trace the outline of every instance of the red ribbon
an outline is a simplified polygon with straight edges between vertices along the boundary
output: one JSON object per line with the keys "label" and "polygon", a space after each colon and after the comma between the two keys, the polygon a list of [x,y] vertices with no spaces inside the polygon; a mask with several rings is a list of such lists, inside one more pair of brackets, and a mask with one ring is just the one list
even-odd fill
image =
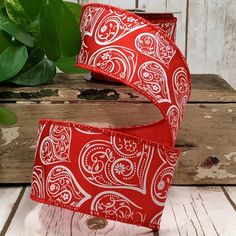
{"label": "red ribbon", "polygon": [[115,128],[99,128],[68,121],[62,121],[41,119],[38,134],[38,142],[33,170],[31,198],[37,201],[100,217],[148,227],[159,230],[160,221],[166,199],[180,151],[174,147],[179,128],[191,90],[190,75],[186,61],[180,51],[170,37],[162,29],[137,15],[115,7],[96,3],[83,6],[80,29],[81,28],[83,40],[76,66],[81,67],[127,85],[147,97],[161,112],[163,116],[163,120],[149,124],[131,127]]}

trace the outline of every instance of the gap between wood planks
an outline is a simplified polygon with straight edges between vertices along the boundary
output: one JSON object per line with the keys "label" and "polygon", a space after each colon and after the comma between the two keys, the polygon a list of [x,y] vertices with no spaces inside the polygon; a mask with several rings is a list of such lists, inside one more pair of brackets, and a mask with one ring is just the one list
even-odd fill
{"label": "gap between wood planks", "polygon": [[[146,233],[137,231],[143,235],[155,235],[153,236],[165,235],[185,235],[185,233],[194,233],[194,235],[204,235],[208,236],[213,235],[212,232],[219,236],[228,236],[228,234],[223,234],[224,230],[227,226],[223,220],[221,226],[218,225],[220,219],[219,216],[222,208],[224,213],[224,205],[228,210],[232,205],[232,210],[227,212],[233,212],[236,208],[236,191],[235,187],[229,186],[206,186],[202,189],[198,186],[182,186],[182,191],[180,186],[177,187],[173,186],[168,202],[167,200],[166,208],[170,217],[163,219],[163,227],[165,224],[165,230],[160,232],[155,232],[147,231]],[[14,235],[18,231],[22,233],[18,227],[26,227],[20,222],[15,221],[20,219],[23,211],[27,210],[24,205],[28,199],[28,192],[30,191],[30,187],[23,186],[12,208],[12,210],[8,217],[0,235],[3,236],[7,233],[10,235]],[[217,210],[217,205],[214,205],[214,199],[219,197],[219,202],[222,201],[225,196],[225,205],[221,202]],[[55,209],[49,207],[51,210],[50,219],[56,213],[60,215],[61,214],[59,209]],[[184,196],[188,191],[190,195],[186,198],[186,202],[183,202]],[[170,213],[171,208],[176,219],[174,220]],[[28,219],[28,224],[35,217],[31,214],[31,220]],[[215,198],[210,192],[216,192]],[[85,223],[82,219],[81,226],[85,225]],[[45,212],[43,218],[48,217],[48,216]],[[68,216],[72,214],[65,213],[64,216]],[[95,231],[91,230],[95,233],[90,235],[97,235]],[[202,214],[207,214],[205,219]],[[178,227],[178,232],[176,228],[173,233],[173,231],[173,229]],[[191,226],[186,225],[186,219],[189,225]],[[231,230],[236,227],[232,226]],[[34,207],[30,210],[34,211]],[[226,217],[230,217],[230,215],[226,215]],[[214,211],[209,211],[210,208]],[[230,222],[233,222],[232,217]],[[180,216],[184,217],[182,220]],[[200,194],[201,191],[204,195]],[[210,191],[208,195],[207,191]],[[82,218],[88,218],[87,216]],[[56,222],[60,223],[60,220]],[[210,234],[204,234],[208,232]],[[135,235],[141,235],[139,234],[134,234]],[[33,228],[36,232],[37,230]],[[98,235],[100,235],[98,230]],[[168,227],[166,227],[168,223]],[[175,233],[177,234],[170,234]]]}
{"label": "gap between wood planks", "polygon": [[0,236],[4,236],[6,233],[16,212],[23,196],[25,192],[27,186],[23,186],[15,202],[7,219],[3,227],[1,233],[0,231]]}
{"label": "gap between wood planks", "polygon": [[236,212],[236,202],[234,202],[230,195],[227,191],[224,186],[221,186],[221,188],[227,199],[234,209]]}

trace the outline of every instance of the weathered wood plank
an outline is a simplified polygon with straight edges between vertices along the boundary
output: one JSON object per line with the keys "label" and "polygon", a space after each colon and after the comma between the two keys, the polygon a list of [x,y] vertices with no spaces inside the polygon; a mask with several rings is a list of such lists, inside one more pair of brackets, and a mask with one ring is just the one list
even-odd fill
{"label": "weathered wood plank", "polygon": [[22,187],[0,187],[0,236],[5,224],[8,219],[10,220],[9,217],[13,207],[22,189]]}
{"label": "weathered wood plank", "polygon": [[219,74],[225,78],[235,89],[236,87],[236,82],[235,78],[236,70],[235,63],[236,65],[236,47],[235,43],[236,39],[236,27],[235,29],[236,19],[235,15],[236,7],[236,1],[232,0],[221,1],[221,0],[210,1],[206,0],[202,1],[194,0],[190,0],[189,5],[188,50],[188,60],[192,73],[212,73]]}
{"label": "weathered wood plank", "polygon": [[137,235],[152,236],[153,234],[151,230],[147,228],[122,223],[90,216],[76,212],[71,211],[52,206],[41,204],[34,202],[29,199],[30,187],[28,187],[25,193],[9,228],[5,236],[23,236],[21,235],[30,236],[41,236],[48,235],[52,236],[56,235],[60,236],[67,235],[81,235],[85,236],[100,235],[114,236],[121,235]]}
{"label": "weathered wood plank", "polygon": [[[161,229],[158,236],[167,236],[176,235],[183,236],[187,235],[196,236],[213,236],[217,235],[221,236],[232,235],[236,232],[236,213],[224,194],[220,187],[185,187],[181,186],[177,187],[171,186],[165,207],[161,223]],[[47,205],[37,203],[29,200],[30,187],[28,187],[24,195],[10,226],[5,236],[17,236],[23,235],[27,236],[62,235],[106,235],[119,236],[128,235],[144,235],[148,236],[155,235],[151,230],[146,228],[103,219]]]}
{"label": "weathered wood plank", "polygon": [[[169,231],[166,235],[177,235],[206,236],[204,235],[211,236],[220,235],[218,236],[234,235],[236,231],[236,212],[227,199],[224,194],[220,187],[172,187],[168,197],[170,204],[172,210],[176,221],[177,227],[173,226],[172,230],[169,229]],[[164,211],[163,220],[168,217]],[[162,232],[159,234],[162,235]]]}
{"label": "weathered wood plank", "polygon": [[176,43],[180,48],[184,55],[185,51],[186,31],[186,9],[187,3],[186,5],[187,0],[177,1],[179,0],[160,0],[156,1],[146,0],[139,0],[139,7],[146,10],[146,11],[159,12],[177,12],[179,13],[174,15],[177,17]]}
{"label": "weathered wood plank", "polygon": [[167,11],[172,12],[180,12],[180,14],[175,14],[175,15],[177,18],[176,38],[176,43],[181,50],[181,51],[185,56],[186,38],[186,23],[187,5],[187,0],[181,0],[183,1],[175,0],[166,0]]}
{"label": "weathered wood plank", "polygon": [[150,0],[139,0],[139,8],[153,11],[160,12],[166,12],[167,10],[167,5],[166,0],[160,0],[156,1]]}
{"label": "weathered wood plank", "polygon": [[236,122],[235,117],[236,113],[235,104],[197,104],[189,104],[182,125],[178,138],[177,144],[183,147],[182,157],[178,163],[174,179],[174,183],[185,184],[183,183],[190,184],[235,184],[236,176],[236,166],[235,153],[236,144],[234,143],[236,139]]}
{"label": "weathered wood plank", "polygon": [[[29,191],[30,187],[26,188],[25,192],[17,209],[17,210],[5,235],[12,236],[17,236],[26,235],[30,236],[30,234],[27,234],[26,227],[25,229],[24,221],[28,219],[26,219],[28,213],[33,209],[33,206],[31,201],[29,198]],[[35,222],[35,218],[33,216],[31,219],[32,224],[36,223]],[[35,235],[39,236],[40,235],[37,231],[37,228],[35,228]]]}
{"label": "weathered wood plank", "polygon": [[[26,101],[29,102],[51,101],[63,103],[67,101],[92,100],[107,100],[133,102],[133,101],[146,102],[150,102],[147,98],[136,92],[130,88],[121,84],[97,81],[89,82],[84,79],[83,76],[77,75],[71,75],[57,74],[57,75],[52,84],[38,87],[12,87],[0,86],[0,102]],[[189,103],[204,102],[236,102],[236,91],[226,83],[223,79],[216,75],[191,75],[192,85],[192,91]]]}
{"label": "weathered wood plank", "polygon": [[135,8],[135,0],[128,0],[130,1],[122,0],[71,0],[69,1],[75,2],[79,2],[80,4],[93,3],[100,3],[107,4],[123,8],[131,9]]}
{"label": "weathered wood plank", "polygon": [[[162,118],[160,113],[148,100],[131,89],[120,84],[111,84],[99,81],[93,82],[88,82],[76,75],[62,75],[57,75],[53,84],[36,88],[0,87],[0,97],[2,104],[14,110],[19,118],[16,125],[9,127],[0,126],[0,143],[1,149],[0,182],[29,182],[31,174],[32,161],[34,156],[36,131],[39,117],[70,120],[102,127],[117,127],[137,125],[152,122]],[[178,184],[236,184],[235,175],[235,161],[234,157],[236,142],[235,124],[236,120],[236,92],[222,79],[214,75],[193,75],[192,79],[193,89],[187,111],[177,143],[184,151],[177,168],[173,183]]]}
{"label": "weathered wood plank", "polygon": [[230,186],[226,187],[228,186],[225,186],[223,187],[226,192],[228,195],[230,199],[233,206],[233,208],[234,206],[236,211],[236,186],[228,187]]}
{"label": "weathered wood plank", "polygon": [[[150,103],[131,103],[112,102],[84,101],[77,104],[6,104],[4,105],[15,111],[18,117],[18,123],[11,127],[3,127],[0,131],[0,142],[1,150],[0,157],[1,161],[0,170],[0,182],[29,182],[31,177],[31,169],[34,155],[36,138],[36,130],[38,126],[38,119],[42,117],[48,118],[77,121],[95,126],[109,127],[113,126],[117,127],[152,122],[160,115],[159,111]],[[182,125],[177,141],[177,145],[181,148],[183,152],[177,167],[173,183],[176,184],[236,184],[236,162],[235,158],[236,136],[236,130],[233,128],[236,124],[236,103],[216,104],[201,103],[203,104],[189,104]]]}

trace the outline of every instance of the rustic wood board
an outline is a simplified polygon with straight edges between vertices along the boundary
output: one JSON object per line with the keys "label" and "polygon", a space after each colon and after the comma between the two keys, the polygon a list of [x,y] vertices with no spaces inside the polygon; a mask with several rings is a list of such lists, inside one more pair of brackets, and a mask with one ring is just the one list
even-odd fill
{"label": "rustic wood board", "polygon": [[4,229],[5,225],[8,220],[9,220],[10,214],[13,209],[19,195],[22,189],[22,187],[0,187],[0,236]]}
{"label": "rustic wood board", "polygon": [[91,3],[95,3],[93,2],[98,3],[109,4],[115,6],[123,8],[127,8],[130,9],[135,8],[135,0],[128,0],[130,1],[122,0],[69,0],[69,1],[82,4]]}
{"label": "rustic wood board", "polygon": [[225,191],[228,196],[229,200],[234,207],[236,211],[236,186],[229,187],[225,186],[226,187],[223,187]]}
{"label": "rustic wood board", "polygon": [[[153,122],[161,118],[160,112],[145,98],[126,86],[96,81],[88,82],[78,75],[68,75],[58,74],[53,84],[36,88],[0,87],[0,98],[3,105],[15,111],[18,118],[17,124],[10,127],[0,126],[0,145],[1,149],[0,156],[0,183],[17,183],[30,182],[36,139],[36,130],[38,126],[38,118],[49,118],[75,121],[101,127],[116,127],[129,126]],[[236,162],[235,158],[236,132],[234,128],[236,124],[236,93],[226,82],[216,75],[192,75],[192,94],[177,142],[177,144],[183,151],[174,177],[173,184],[236,184]]]}
{"label": "rustic wood board", "polygon": [[46,235],[50,236],[57,235],[81,235],[85,236],[90,235],[102,235],[112,236],[121,235],[139,235],[152,236],[153,234],[151,230],[143,227],[138,227],[134,225],[131,225],[90,216],[60,208],[37,203],[29,199],[30,187],[28,187],[24,195],[16,213],[8,230],[6,236],[19,236],[23,235],[28,236],[42,236]]}
{"label": "rustic wood board", "polygon": [[[98,81],[88,82],[80,75],[71,75],[57,74],[57,75],[52,84],[36,87],[12,87],[0,86],[0,102],[10,102],[17,101],[18,103],[27,101],[28,103],[33,102],[53,101],[54,102],[63,101],[72,102],[85,99],[86,100],[101,100],[133,102],[151,102],[145,97],[126,86],[116,83]],[[217,102],[221,103],[236,102],[236,92],[220,77],[216,75],[192,75],[191,78],[193,91],[192,91],[189,103],[204,102]]]}
{"label": "rustic wood board", "polygon": [[177,12],[179,13],[174,15],[177,17],[176,42],[183,54],[185,54],[186,40],[186,24],[187,0],[177,1],[179,0],[160,0],[156,1],[150,0],[139,0],[139,7],[142,9],[146,9],[147,11],[164,12]]}
{"label": "rustic wood board", "polygon": [[[106,102],[104,107],[104,102],[82,102],[77,104],[68,104],[64,105],[58,104],[4,104],[9,108],[15,111],[18,117],[18,121],[15,126],[1,129],[0,138],[1,151],[0,156],[1,160],[0,171],[0,182],[13,182],[18,183],[30,181],[36,140],[36,130],[38,126],[38,119],[42,117],[48,118],[74,120],[96,126],[117,126],[139,124],[145,120],[147,123],[153,121],[156,110],[150,103],[122,103]],[[236,110],[235,105],[230,103],[224,104],[209,104],[189,104],[187,110],[177,142],[177,145],[181,148],[183,152],[177,167],[173,182],[175,184],[236,184],[236,164],[235,160],[236,150],[236,130],[232,128],[236,126]],[[121,120],[120,113],[125,114]],[[144,112],[138,114],[141,109]],[[133,117],[132,119],[127,117]]]}
{"label": "rustic wood board", "polygon": [[196,0],[189,0],[188,25],[188,60],[192,73],[217,73],[224,77],[236,89],[236,82],[235,78],[236,70],[235,63],[236,65],[236,32],[235,28],[236,20],[235,14],[236,10],[236,2],[233,0],[228,0],[224,1],[218,0],[213,1],[205,0],[200,1]]}
{"label": "rustic wood board", "polygon": [[[175,218],[177,227],[172,229],[167,235],[174,235],[209,236],[213,235],[224,236],[230,236],[235,234],[236,230],[236,212],[235,210],[227,199],[224,193],[220,187],[172,187],[168,198]],[[166,223],[168,224],[168,218],[166,213],[163,219],[166,219]]]}
{"label": "rustic wood board", "polygon": [[[182,236],[188,235],[195,236],[230,236],[236,232],[236,211],[226,197],[221,187],[179,187],[171,186],[163,215],[159,236],[173,236],[177,235]],[[117,236],[130,235],[128,236],[142,235],[149,236],[158,234],[147,228],[141,227],[103,219],[55,207],[34,202],[29,199],[30,186],[26,190],[17,210],[7,231],[6,236],[19,236],[23,235],[28,236],[39,236],[50,235],[48,236],[61,235],[98,235]]]}

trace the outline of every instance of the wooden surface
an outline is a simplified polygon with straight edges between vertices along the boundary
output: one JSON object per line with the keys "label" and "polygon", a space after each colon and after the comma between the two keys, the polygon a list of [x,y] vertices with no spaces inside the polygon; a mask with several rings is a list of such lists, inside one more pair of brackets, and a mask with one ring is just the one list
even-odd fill
{"label": "wooden surface", "polygon": [[[90,82],[76,76],[69,76],[59,75],[53,84],[42,87],[32,88],[14,88],[0,87],[0,102],[5,106],[13,110],[17,114],[18,120],[17,124],[10,127],[0,126],[0,183],[29,183],[31,178],[31,171],[35,149],[37,127],[39,117],[76,121],[99,127],[118,127],[149,123],[161,119],[161,113],[148,100],[128,87],[118,84],[110,84],[102,82]],[[193,90],[176,144],[181,148],[182,154],[175,173],[173,184],[236,184],[236,128],[236,93],[227,83],[217,76],[211,75],[201,76],[196,74],[192,78]]]}
{"label": "wooden surface", "polygon": [[177,11],[181,13],[176,15],[178,19],[177,32],[177,43],[187,58],[190,67],[191,73],[211,73],[218,74],[225,78],[227,82],[231,84],[236,89],[236,81],[235,77],[236,73],[236,43],[235,45],[236,37],[236,17],[235,13],[236,9],[236,0],[216,0],[212,1],[208,0],[160,0],[156,1],[150,0],[138,0],[139,7],[147,9],[152,9],[152,11]]}
{"label": "wooden surface", "polygon": [[188,43],[187,57],[192,73],[212,73],[219,74],[225,78],[236,89],[236,82],[235,78],[236,72],[236,43],[235,45],[236,37],[236,14],[235,16],[236,8],[236,0],[216,0],[212,1],[206,0],[189,0],[188,16],[188,35],[187,39]]}
{"label": "wooden surface", "polygon": [[185,0],[177,1],[179,0],[160,0],[156,1],[150,0],[139,0],[139,7],[146,10],[147,11],[154,11],[159,12],[157,11],[166,12],[177,12],[179,13],[174,15],[177,19],[176,39],[176,43],[183,53],[184,54],[185,54],[186,48],[186,21],[187,1]]}
{"label": "wooden surface", "polygon": [[124,8],[132,8],[136,7],[157,12],[178,12],[181,14],[175,14],[178,20],[177,27],[177,44],[185,55],[187,57],[191,72],[196,73],[207,74],[211,73],[218,74],[225,78],[227,82],[231,84],[236,90],[236,81],[235,77],[236,73],[236,43],[236,14],[236,1],[234,0],[184,0],[130,0],[81,0],[81,2],[97,2],[110,4]]}
{"label": "wooden surface", "polygon": [[8,223],[9,219],[10,216],[11,218],[11,212],[14,212],[14,206],[17,202],[18,196],[19,196],[22,189],[22,187],[1,187],[0,185],[0,232],[2,232],[5,230],[4,225]]}
{"label": "wooden surface", "polygon": [[[20,200],[15,207],[14,214],[8,211],[9,216],[7,223],[1,216],[0,222],[4,227],[4,232],[0,230],[0,235],[13,236],[65,236],[69,235],[73,236],[77,235],[90,236],[88,235],[126,236],[144,235],[147,236],[183,236],[187,235],[192,236],[233,236],[236,232],[236,210],[235,206],[236,202],[235,196],[236,190],[236,186],[228,187],[207,186],[205,187],[195,187],[171,186],[161,223],[161,229],[159,233],[151,231],[150,229],[90,216],[88,215],[34,202],[29,199],[30,187],[23,187],[24,191],[23,197],[19,195]],[[0,208],[3,209],[9,204],[9,199],[0,197]],[[5,192],[11,193],[14,189],[10,188],[10,190],[5,188]],[[15,190],[19,193],[20,186]]]}

